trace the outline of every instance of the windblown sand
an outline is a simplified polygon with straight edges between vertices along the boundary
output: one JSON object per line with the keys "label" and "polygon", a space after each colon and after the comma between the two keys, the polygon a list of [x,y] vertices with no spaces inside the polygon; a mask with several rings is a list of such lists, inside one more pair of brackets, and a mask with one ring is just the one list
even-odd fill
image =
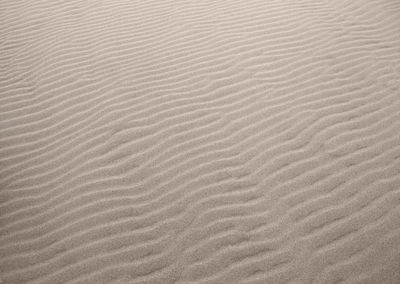
{"label": "windblown sand", "polygon": [[97,0],[1,0],[0,5],[0,283],[229,283],[359,283],[400,284],[400,1],[394,0],[191,0]]}

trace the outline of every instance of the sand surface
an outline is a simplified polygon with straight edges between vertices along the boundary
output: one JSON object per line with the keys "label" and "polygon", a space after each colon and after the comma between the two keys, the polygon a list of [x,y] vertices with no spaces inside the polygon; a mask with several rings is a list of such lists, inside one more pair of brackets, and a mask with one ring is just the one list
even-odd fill
{"label": "sand surface", "polygon": [[0,5],[0,283],[193,283],[294,283],[357,283],[400,284],[400,0],[120,0],[1,0]]}

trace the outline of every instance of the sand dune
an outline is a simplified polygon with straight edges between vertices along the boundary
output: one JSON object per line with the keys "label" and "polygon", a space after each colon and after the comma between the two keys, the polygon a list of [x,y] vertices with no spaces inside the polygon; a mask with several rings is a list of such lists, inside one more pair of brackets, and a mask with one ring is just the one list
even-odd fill
{"label": "sand dune", "polygon": [[0,7],[0,283],[7,283],[400,283],[400,2],[396,0],[339,0],[335,1],[295,0],[205,0],[93,1],[2,0]]}

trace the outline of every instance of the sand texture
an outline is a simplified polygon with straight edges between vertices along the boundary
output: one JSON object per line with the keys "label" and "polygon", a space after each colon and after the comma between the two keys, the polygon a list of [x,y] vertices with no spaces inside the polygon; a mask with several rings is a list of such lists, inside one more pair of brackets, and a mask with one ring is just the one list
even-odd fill
{"label": "sand texture", "polygon": [[48,0],[0,0],[0,283],[74,283],[241,284],[260,283],[323,284],[327,283],[400,284],[400,0]]}

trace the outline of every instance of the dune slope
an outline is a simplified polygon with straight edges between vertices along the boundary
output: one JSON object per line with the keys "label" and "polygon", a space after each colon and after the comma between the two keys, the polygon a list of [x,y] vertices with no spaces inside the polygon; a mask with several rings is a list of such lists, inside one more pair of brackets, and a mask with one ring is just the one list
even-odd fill
{"label": "dune slope", "polygon": [[1,0],[0,5],[0,283],[361,283],[400,284],[400,2],[395,0],[247,0],[151,0],[147,1],[33,0]]}

